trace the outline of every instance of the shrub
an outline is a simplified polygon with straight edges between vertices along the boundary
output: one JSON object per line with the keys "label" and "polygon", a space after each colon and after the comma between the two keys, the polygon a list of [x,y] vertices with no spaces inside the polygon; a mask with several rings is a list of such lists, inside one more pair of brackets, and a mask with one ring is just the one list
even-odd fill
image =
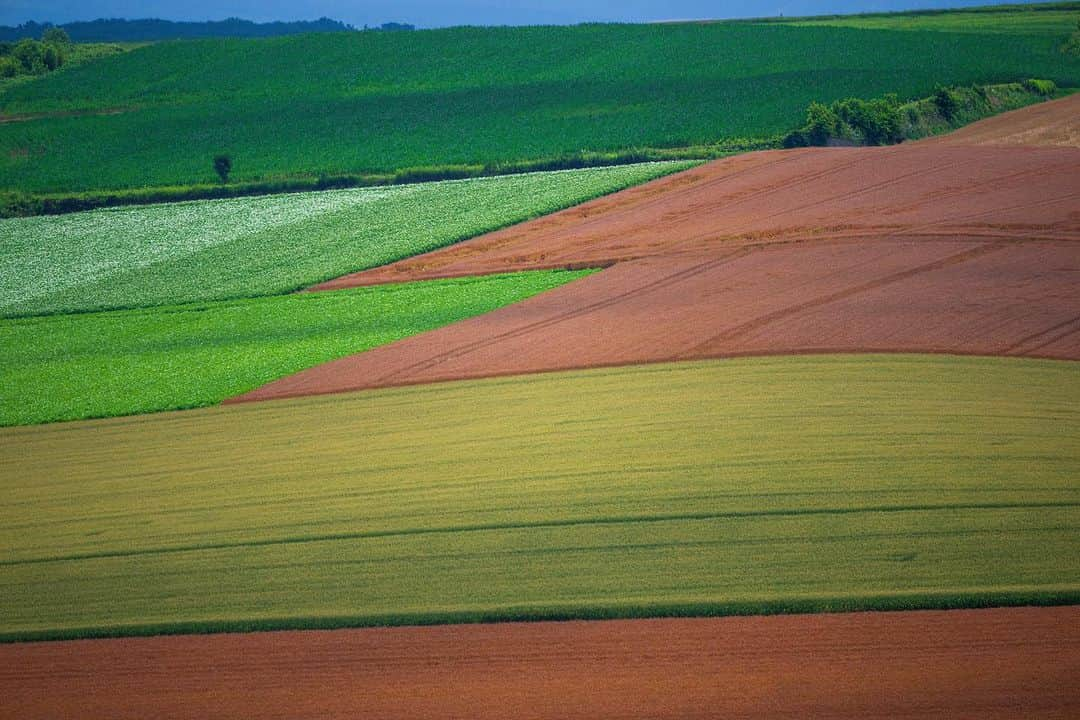
{"label": "shrub", "polygon": [[1053,81],[1041,79],[1030,78],[1023,81],[1022,84],[1026,90],[1046,96],[1050,96],[1056,91],[1057,87]]}
{"label": "shrub", "polygon": [[899,103],[895,95],[891,94],[879,99],[867,100],[852,98],[834,104],[833,109],[843,124],[849,126],[867,145],[879,145],[899,142],[902,138],[900,131]]}
{"label": "shrub", "polygon": [[221,154],[214,157],[213,162],[213,166],[214,170],[218,175],[222,183],[227,183],[229,174],[232,168],[231,156],[225,154]]}
{"label": "shrub", "polygon": [[23,39],[16,44],[12,50],[11,56],[18,64],[21,74],[43,74],[46,70],[43,58],[44,45],[32,39]]}
{"label": "shrub", "polygon": [[60,67],[63,62],[63,56],[59,48],[53,45],[45,45],[42,51],[42,63],[47,71],[53,71]]}
{"label": "shrub", "polygon": [[957,98],[955,92],[948,88],[939,86],[935,92],[933,98],[934,103],[942,117],[949,121],[954,119],[959,108],[959,103]]}
{"label": "shrub", "polygon": [[41,39],[43,43],[61,46],[70,45],[71,41],[70,37],[66,31],[59,27],[50,27],[44,31]]}
{"label": "shrub", "polygon": [[1077,23],[1077,28],[1066,41],[1061,48],[1062,52],[1072,55],[1080,56],[1080,19]]}
{"label": "shrub", "polygon": [[12,77],[16,75],[27,74],[38,75],[55,70],[64,64],[67,44],[58,43],[46,43],[26,38],[15,43],[0,43],[0,77]]}
{"label": "shrub", "polygon": [[807,120],[804,132],[809,145],[825,145],[830,137],[837,136],[840,132],[840,119],[834,110],[820,103],[812,102],[807,108]]}

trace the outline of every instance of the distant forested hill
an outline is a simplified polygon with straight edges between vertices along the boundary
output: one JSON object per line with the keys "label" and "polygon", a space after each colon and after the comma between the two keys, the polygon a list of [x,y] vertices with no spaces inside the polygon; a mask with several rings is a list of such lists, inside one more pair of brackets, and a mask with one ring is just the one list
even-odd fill
{"label": "distant forested hill", "polygon": [[[127,20],[123,19],[100,19],[88,22],[76,22],[60,25],[75,42],[139,42],[176,39],[223,38],[245,38],[266,37],[318,32],[340,32],[354,30],[352,26],[325,17],[312,21],[257,23],[236,18],[219,21],[197,22],[178,22],[156,19]],[[24,38],[39,38],[44,30],[52,25],[29,22],[16,27],[0,26],[0,41],[12,41]],[[389,23],[394,29],[407,27]]]}

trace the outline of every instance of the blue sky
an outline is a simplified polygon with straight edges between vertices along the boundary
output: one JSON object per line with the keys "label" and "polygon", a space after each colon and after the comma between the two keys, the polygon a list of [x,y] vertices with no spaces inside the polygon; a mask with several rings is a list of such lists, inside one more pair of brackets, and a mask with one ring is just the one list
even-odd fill
{"label": "blue sky", "polygon": [[258,21],[311,19],[326,16],[359,26],[390,21],[409,22],[425,28],[465,24],[557,24],[599,21],[641,22],[676,19],[720,18],[862,12],[918,8],[989,4],[991,0],[507,0],[183,0],[0,0],[0,24],[11,25],[29,20],[61,22],[109,17],[143,18],[154,17],[176,20],[222,19],[232,16]]}

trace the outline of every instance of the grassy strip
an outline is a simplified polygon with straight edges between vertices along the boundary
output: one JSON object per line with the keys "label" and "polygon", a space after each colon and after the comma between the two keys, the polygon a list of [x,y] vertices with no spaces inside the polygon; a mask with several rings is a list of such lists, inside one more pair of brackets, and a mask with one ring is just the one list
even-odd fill
{"label": "grassy strip", "polygon": [[796,614],[976,609],[1004,607],[1048,607],[1080,604],[1080,587],[974,591],[959,593],[901,593],[881,595],[792,598],[781,601],[761,599],[727,602],[679,602],[665,601],[629,604],[599,603],[588,606],[560,605],[492,608],[440,613],[404,613],[396,614],[266,618],[254,620],[213,621],[76,628],[0,633],[0,643],[54,641],[152,636],[344,629],[514,622],[582,621],[659,618],[697,618]]}
{"label": "grassy strip", "polygon": [[22,192],[0,192],[0,218],[28,217],[39,215],[56,215],[102,208],[197,200],[233,198],[351,188],[373,187],[540,172],[684,160],[709,160],[747,151],[781,147],[780,137],[726,141],[708,145],[666,148],[643,148],[617,152],[583,152],[552,157],[484,165],[449,165],[406,168],[390,173],[296,175],[280,178],[225,184],[202,184],[74,193],[39,194]]}
{"label": "grassy strip", "polygon": [[573,372],[397,389],[72,424],[0,430],[0,540],[8,562],[0,567],[0,635],[14,639],[454,622],[1074,603],[1078,600],[1080,497],[1080,386],[1077,363],[939,356],[809,356],[734,360]]}
{"label": "grassy strip", "polygon": [[188,302],[222,300],[282,293],[435,249],[690,167],[693,163],[648,163],[618,167],[549,172],[382,188],[359,189],[111,209],[53,217],[18,218],[0,221],[0,316],[24,316],[165,305]]}
{"label": "grassy strip", "polygon": [[1080,7],[1080,2],[1066,2],[992,5],[966,8],[927,9],[882,13],[862,13],[846,15],[826,15],[795,18],[762,18],[757,20],[733,22],[760,22],[786,24],[797,26],[826,26],[865,29],[977,33],[1035,34],[1058,36],[1073,22]]}
{"label": "grassy strip", "polygon": [[0,388],[0,425],[17,425],[208,406],[283,376],[332,359],[368,349],[512,303],[582,276],[585,272],[553,271],[487,276],[483,278],[425,282],[343,291],[117,312],[0,321],[0,373],[6,380]]}

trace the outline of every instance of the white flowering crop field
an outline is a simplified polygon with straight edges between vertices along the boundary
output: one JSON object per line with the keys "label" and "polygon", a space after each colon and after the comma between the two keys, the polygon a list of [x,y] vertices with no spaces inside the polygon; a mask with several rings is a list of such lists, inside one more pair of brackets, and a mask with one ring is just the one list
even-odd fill
{"label": "white flowering crop field", "polygon": [[278,294],[438,248],[689,167],[689,163],[646,163],[623,166],[557,171],[387,187],[342,190],[104,209],[74,214],[0,220],[0,316],[12,317],[141,307]]}

